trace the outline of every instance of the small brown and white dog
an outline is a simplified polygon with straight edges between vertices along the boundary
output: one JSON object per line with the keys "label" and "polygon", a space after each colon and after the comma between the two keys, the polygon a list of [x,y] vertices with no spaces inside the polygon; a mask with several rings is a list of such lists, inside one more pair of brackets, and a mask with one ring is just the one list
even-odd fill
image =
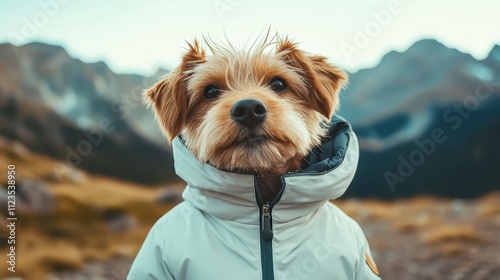
{"label": "small brown and white dog", "polygon": [[328,201],[342,195],[354,176],[358,159],[358,144],[350,125],[344,120],[333,116],[339,104],[338,91],[347,84],[346,72],[328,63],[324,56],[308,54],[287,38],[265,36],[262,40],[240,51],[229,43],[219,43],[205,38],[204,43],[211,53],[207,53],[198,40],[191,43],[179,66],[146,92],[145,97],[147,103],[153,106],[158,121],[164,133],[173,144],[176,173],[188,183],[183,195],[184,201],[159,220],[151,230],[133,264],[128,279],[240,279],[380,279],[365,237],[358,225]]}
{"label": "small brown and white dog", "polygon": [[[181,132],[186,145],[201,162],[208,162],[218,168],[226,170],[237,170],[259,174],[259,185],[261,194],[269,199],[280,189],[279,176],[298,169],[304,156],[319,144],[326,131],[323,121],[329,121],[339,105],[338,91],[347,84],[347,76],[344,71],[328,63],[326,57],[308,54],[298,49],[296,44],[289,39],[276,36],[272,39],[267,36],[247,51],[238,51],[232,44],[221,45],[207,39],[204,41],[213,54],[208,57],[198,41],[191,44],[180,65],[163,80],[146,92],[146,102],[153,105],[156,115],[165,134],[171,142]],[[266,49],[275,46],[275,52],[266,52]]]}

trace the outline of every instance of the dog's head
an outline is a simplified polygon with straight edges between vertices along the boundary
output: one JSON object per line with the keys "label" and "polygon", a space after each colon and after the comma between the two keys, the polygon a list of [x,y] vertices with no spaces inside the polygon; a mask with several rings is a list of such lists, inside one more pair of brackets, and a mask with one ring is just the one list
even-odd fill
{"label": "dog's head", "polygon": [[323,121],[331,118],[338,106],[338,92],[346,83],[347,78],[345,72],[327,62],[325,57],[307,54],[297,48],[296,44],[288,39],[275,38],[266,39],[245,50],[238,50],[231,45],[217,44],[212,41],[204,40],[212,54],[208,55],[197,41],[191,43],[179,66],[158,83],[145,92],[146,101],[153,106],[159,122],[166,136],[171,140],[181,133],[187,146],[202,163],[207,161],[218,168],[231,170],[235,169],[256,172],[284,166],[289,161],[305,156],[311,148],[318,144],[325,132]]}

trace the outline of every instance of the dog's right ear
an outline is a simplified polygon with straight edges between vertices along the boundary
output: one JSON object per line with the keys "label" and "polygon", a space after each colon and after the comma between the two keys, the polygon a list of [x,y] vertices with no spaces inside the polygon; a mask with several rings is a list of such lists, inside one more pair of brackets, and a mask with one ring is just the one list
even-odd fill
{"label": "dog's right ear", "polygon": [[150,88],[145,91],[143,96],[145,102],[148,106],[152,105],[154,109],[156,117],[163,132],[170,142],[181,132],[186,122],[188,103],[187,86],[187,82],[192,74],[191,71],[196,65],[205,61],[205,53],[196,39],[192,44],[188,43],[189,47],[187,53],[183,56],[181,65],[169,73],[160,81]]}

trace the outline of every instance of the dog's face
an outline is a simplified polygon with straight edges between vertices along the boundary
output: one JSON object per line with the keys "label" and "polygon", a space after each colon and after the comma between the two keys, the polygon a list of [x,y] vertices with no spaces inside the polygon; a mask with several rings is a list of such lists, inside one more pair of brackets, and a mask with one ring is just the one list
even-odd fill
{"label": "dog's face", "polygon": [[[323,120],[329,120],[338,106],[338,90],[347,83],[345,72],[327,63],[325,57],[309,55],[300,50],[288,39],[267,39],[248,50],[239,51],[230,46],[219,46],[213,43],[206,42],[212,53],[208,56],[197,42],[190,44],[180,66],[171,72],[161,81],[145,92],[146,100],[153,105],[157,118],[167,137],[171,140],[181,133],[187,146],[200,161],[207,162],[221,169],[257,172],[274,168],[281,168],[291,161],[296,161],[307,154],[321,139],[325,132]],[[275,44],[275,50],[265,51]]]}

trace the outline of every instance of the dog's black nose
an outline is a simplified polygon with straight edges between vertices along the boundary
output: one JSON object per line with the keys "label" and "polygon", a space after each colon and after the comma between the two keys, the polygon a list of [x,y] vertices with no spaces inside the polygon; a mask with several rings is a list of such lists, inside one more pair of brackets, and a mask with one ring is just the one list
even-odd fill
{"label": "dog's black nose", "polygon": [[254,99],[245,99],[239,101],[235,103],[231,110],[231,116],[233,120],[249,128],[254,128],[263,122],[266,117],[267,113],[266,107],[264,105],[261,101]]}

